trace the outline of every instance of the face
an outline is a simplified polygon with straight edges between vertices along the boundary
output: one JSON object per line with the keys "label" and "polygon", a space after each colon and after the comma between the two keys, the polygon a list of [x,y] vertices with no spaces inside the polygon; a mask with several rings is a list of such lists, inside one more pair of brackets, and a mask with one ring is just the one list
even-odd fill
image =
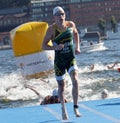
{"label": "face", "polygon": [[104,99],[108,97],[108,95],[103,93],[102,95],[101,93],[101,98]]}
{"label": "face", "polygon": [[58,23],[63,23],[65,20],[65,13],[62,11],[57,12],[54,16],[55,18],[55,22]]}

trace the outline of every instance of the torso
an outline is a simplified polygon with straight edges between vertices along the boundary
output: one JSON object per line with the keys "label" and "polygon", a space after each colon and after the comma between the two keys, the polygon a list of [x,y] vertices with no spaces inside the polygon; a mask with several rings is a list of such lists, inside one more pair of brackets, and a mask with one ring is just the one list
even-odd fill
{"label": "torso", "polygon": [[55,56],[62,57],[65,55],[66,56],[67,54],[68,58],[72,53],[73,55],[73,32],[71,28],[69,27],[65,27],[67,28],[63,31],[60,30],[57,26],[58,25],[54,25],[54,32],[53,41],[53,45],[55,45],[64,44],[64,48],[63,49],[59,51],[55,51]]}
{"label": "torso", "polygon": [[55,57],[54,61],[55,71],[55,75],[57,76],[61,76],[65,74],[65,69],[69,70],[72,66],[76,65],[75,54],[74,55],[73,39],[73,28],[69,25],[67,25],[65,29],[63,27],[63,30],[60,30],[55,23],[53,26],[53,30],[54,30],[52,34],[53,34],[53,36],[52,41],[54,46],[56,45],[63,44],[64,46],[65,47],[61,50],[55,50]]}

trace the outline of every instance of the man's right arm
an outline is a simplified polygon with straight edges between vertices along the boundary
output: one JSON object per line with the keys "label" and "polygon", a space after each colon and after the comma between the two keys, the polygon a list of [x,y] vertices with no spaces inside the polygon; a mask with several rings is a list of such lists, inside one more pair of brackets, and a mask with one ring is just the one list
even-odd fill
{"label": "man's right arm", "polygon": [[51,46],[48,44],[51,39],[52,35],[53,35],[52,26],[50,26],[47,31],[42,44],[42,49],[45,50],[54,50],[54,46]]}
{"label": "man's right arm", "polygon": [[45,50],[61,50],[65,47],[64,46],[63,44],[55,45],[57,46],[52,45],[52,46],[48,44],[51,39],[52,42],[52,37],[54,34],[52,25],[51,27],[49,27],[47,31],[44,39],[42,45],[42,49]]}

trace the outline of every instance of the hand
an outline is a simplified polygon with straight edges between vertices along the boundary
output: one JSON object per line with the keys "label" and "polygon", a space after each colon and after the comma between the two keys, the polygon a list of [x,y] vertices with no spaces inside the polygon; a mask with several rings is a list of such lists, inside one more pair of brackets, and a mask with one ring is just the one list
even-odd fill
{"label": "hand", "polygon": [[61,50],[65,47],[64,46],[63,44],[58,44],[60,45],[55,46],[55,50]]}

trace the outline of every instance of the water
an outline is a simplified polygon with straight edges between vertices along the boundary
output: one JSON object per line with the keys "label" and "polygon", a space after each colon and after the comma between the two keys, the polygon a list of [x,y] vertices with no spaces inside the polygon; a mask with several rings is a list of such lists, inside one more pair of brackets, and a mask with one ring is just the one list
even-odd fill
{"label": "water", "polygon": [[[117,68],[120,67],[120,64],[117,64],[114,69],[109,69],[107,68],[108,64],[110,66],[117,61],[119,62],[120,54],[120,48],[119,44],[120,40],[120,30],[119,32],[115,34],[111,34],[109,39],[104,41],[105,45],[106,46],[102,49],[98,49],[97,51],[82,53],[80,55],[76,56],[79,69],[79,101],[83,101],[90,100],[101,99],[100,94],[103,89],[107,89],[109,92],[109,98],[112,98],[119,97],[120,93],[120,72],[117,71]],[[0,108],[14,107],[30,105],[39,105],[41,100],[46,96],[49,94],[52,94],[53,89],[57,87],[57,83],[54,77],[54,73],[47,75],[40,77],[42,78],[36,79],[32,79],[28,80],[22,77],[18,67],[16,66],[15,59],[14,55],[12,50],[1,50],[0,53]],[[72,84],[68,75],[66,76],[67,80],[65,91],[65,95],[68,101],[72,101],[71,91],[72,87]],[[95,68],[91,71],[90,67],[93,63]]]}

